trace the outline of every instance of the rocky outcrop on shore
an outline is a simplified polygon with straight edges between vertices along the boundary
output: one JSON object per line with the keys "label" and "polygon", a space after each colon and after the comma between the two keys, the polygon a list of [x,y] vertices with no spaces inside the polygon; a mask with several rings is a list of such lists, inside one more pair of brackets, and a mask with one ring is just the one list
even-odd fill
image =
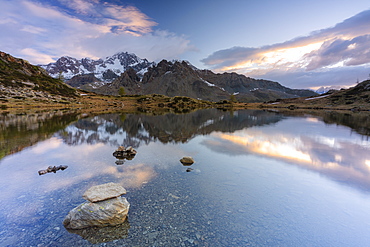
{"label": "rocky outcrop on shore", "polygon": [[75,89],[69,86],[62,81],[58,79],[53,78],[43,69],[37,66],[33,65],[22,59],[16,58],[6,53],[0,51],[0,68],[1,72],[0,79],[0,85],[4,86],[9,90],[14,91],[17,87],[17,91],[28,91],[45,92],[49,94],[58,95],[68,97],[76,97],[77,95]]}
{"label": "rocky outcrop on shore", "polygon": [[74,99],[68,98],[68,101],[66,101],[67,98],[63,96],[59,95],[51,94],[45,91],[35,90],[34,91],[32,86],[27,84],[25,87],[19,87],[5,86],[0,84],[0,103],[3,102],[5,103],[9,100],[15,99],[22,100],[27,99],[31,99],[35,101],[44,102],[54,102],[64,103],[68,102]]}

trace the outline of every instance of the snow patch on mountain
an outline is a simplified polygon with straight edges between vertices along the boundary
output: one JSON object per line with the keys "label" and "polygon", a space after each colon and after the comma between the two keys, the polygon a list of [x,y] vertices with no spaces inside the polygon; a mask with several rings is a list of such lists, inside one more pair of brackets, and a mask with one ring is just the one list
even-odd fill
{"label": "snow patch on mountain", "polygon": [[201,80],[202,81],[207,84],[207,85],[211,87],[215,87],[216,85],[211,83],[207,81],[202,78],[200,78]]}

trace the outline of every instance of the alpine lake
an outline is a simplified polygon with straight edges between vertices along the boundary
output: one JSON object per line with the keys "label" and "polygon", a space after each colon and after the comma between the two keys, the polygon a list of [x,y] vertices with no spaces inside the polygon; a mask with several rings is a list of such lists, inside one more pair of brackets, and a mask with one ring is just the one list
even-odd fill
{"label": "alpine lake", "polygon": [[[279,112],[267,110],[253,110],[223,111],[215,109],[206,109],[184,114],[153,115],[114,113],[101,115],[83,114],[72,111],[57,111],[23,114],[2,113],[0,119],[0,246],[223,246],[370,246],[370,113],[345,113],[330,111],[317,113]],[[81,197],[89,187],[110,182],[118,183],[128,191],[125,196],[130,204],[127,221],[121,225],[101,228],[95,227],[71,231],[63,227],[63,221],[68,212],[86,200]],[[117,160],[112,154],[119,146],[132,147],[138,152],[132,160]],[[67,169],[41,175],[37,172],[48,166],[68,165]],[[185,167],[179,160],[185,156],[192,156],[196,163]]]}

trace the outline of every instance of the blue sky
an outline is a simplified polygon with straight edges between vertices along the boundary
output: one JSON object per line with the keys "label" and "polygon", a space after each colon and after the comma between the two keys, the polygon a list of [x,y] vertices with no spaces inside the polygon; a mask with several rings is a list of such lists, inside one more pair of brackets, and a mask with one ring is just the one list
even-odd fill
{"label": "blue sky", "polygon": [[236,72],[252,77],[273,80],[292,88],[314,88],[334,85],[344,87],[369,78],[370,70],[370,3],[366,0],[313,0],[307,1],[285,0],[272,0],[250,1],[246,0],[180,1],[167,1],[133,0],[129,1],[109,0],[0,0],[0,50],[25,59],[34,64],[46,64],[66,55],[78,58],[89,57],[94,59],[109,56],[121,51],[127,51],[152,61],[159,61],[163,59],[185,59],[201,69],[211,69],[217,73]]}

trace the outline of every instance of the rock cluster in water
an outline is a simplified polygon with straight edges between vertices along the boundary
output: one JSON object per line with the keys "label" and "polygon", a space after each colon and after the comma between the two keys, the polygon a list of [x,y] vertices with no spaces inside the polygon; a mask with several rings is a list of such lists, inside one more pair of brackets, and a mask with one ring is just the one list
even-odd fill
{"label": "rock cluster in water", "polygon": [[137,153],[137,151],[133,148],[131,146],[127,148],[123,147],[124,146],[119,146],[117,150],[112,155],[118,159],[116,162],[117,165],[121,165],[123,164],[125,159],[130,160],[132,160],[135,156]]}
{"label": "rock cluster in water", "polygon": [[61,165],[59,166],[49,166],[47,169],[43,170],[39,170],[38,173],[40,175],[42,175],[53,172],[53,173],[57,173],[55,172],[59,170],[64,170],[68,168],[68,166],[66,165]]}
{"label": "rock cluster in water", "polygon": [[126,194],[126,190],[118,184],[113,183],[101,184],[103,185],[93,186],[84,193],[83,198],[89,201],[84,203],[83,203],[70,211],[63,221],[63,225],[68,229],[81,229],[94,226],[102,227],[107,226],[113,226],[121,224],[126,220],[130,205],[127,200],[120,195]]}

